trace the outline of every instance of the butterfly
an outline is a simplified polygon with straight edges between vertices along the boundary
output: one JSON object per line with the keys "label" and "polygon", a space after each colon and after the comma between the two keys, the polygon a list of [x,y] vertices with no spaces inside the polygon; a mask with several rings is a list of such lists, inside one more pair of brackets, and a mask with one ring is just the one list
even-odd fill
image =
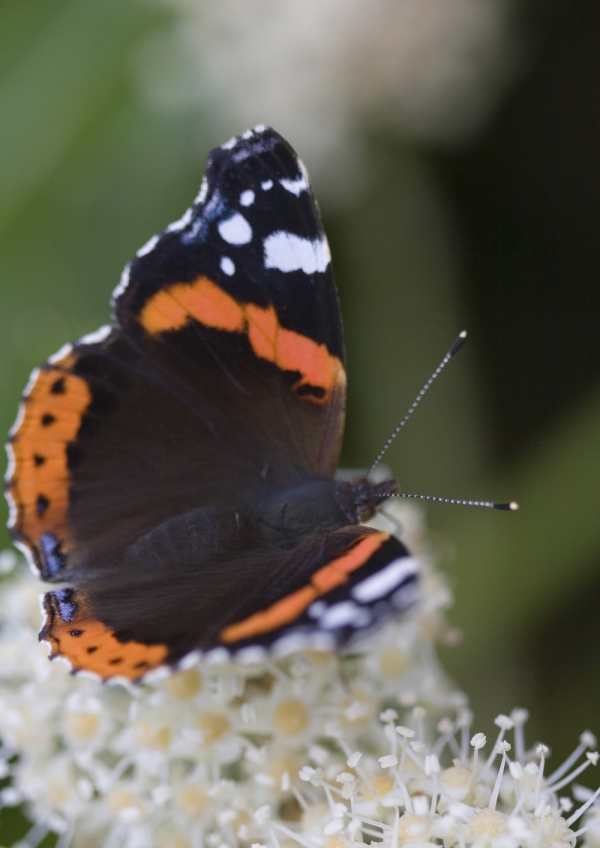
{"label": "butterfly", "polygon": [[413,604],[418,594],[418,564],[397,537],[362,525],[397,488],[396,482],[335,479],[343,433],[346,383],[342,322],[328,244],[306,169],[290,145],[270,127],[257,126],[210,152],[199,195],[181,219],[150,240],[126,267],[112,298],[113,323],[64,347],[32,374],[8,441],[9,465],[6,483],[12,536],[39,578],[59,585],[44,596],[41,639],[50,644],[50,655],[68,660],[72,670],[137,681],[157,669],[177,667],[200,651],[216,660],[233,657],[252,662],[306,648],[330,650],[351,642],[357,635]]}

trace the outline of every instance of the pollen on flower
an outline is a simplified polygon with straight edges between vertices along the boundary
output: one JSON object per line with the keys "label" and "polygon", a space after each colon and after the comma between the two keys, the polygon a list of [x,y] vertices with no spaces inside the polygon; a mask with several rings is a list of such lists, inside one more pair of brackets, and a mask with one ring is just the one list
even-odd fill
{"label": "pollen on flower", "polygon": [[380,649],[379,656],[380,667],[383,674],[389,677],[399,677],[403,675],[407,669],[410,663],[410,658],[403,649],[395,646],[391,646]]}
{"label": "pollen on flower", "polygon": [[67,711],[65,715],[63,729],[66,736],[70,737],[73,741],[86,742],[94,738],[98,730],[100,723],[100,716],[94,712],[85,712]]}
{"label": "pollen on flower", "polygon": [[485,809],[473,814],[469,821],[469,826],[472,833],[475,837],[486,836],[490,838],[499,837],[506,833],[508,828],[506,815],[496,810]]}
{"label": "pollen on flower", "polygon": [[159,830],[154,841],[156,848],[192,848],[191,842],[187,836],[179,830],[171,826]]}
{"label": "pollen on flower", "polygon": [[188,670],[176,673],[166,680],[164,685],[169,694],[176,698],[187,700],[196,697],[202,689],[202,678],[198,669],[193,668]]}
{"label": "pollen on flower", "polygon": [[210,799],[207,786],[195,783],[188,783],[179,787],[175,795],[175,806],[177,811],[181,813],[187,818],[193,820],[200,817],[209,803]]}
{"label": "pollen on flower", "polygon": [[132,824],[139,822],[146,814],[146,806],[136,794],[129,789],[122,786],[117,785],[108,793],[107,800],[107,804],[110,811],[120,822]]}
{"label": "pollen on flower", "polygon": [[273,726],[276,731],[286,737],[295,736],[303,732],[307,728],[310,718],[310,714],[306,705],[300,699],[290,699],[282,701],[278,704],[273,712],[272,719]]}
{"label": "pollen on flower", "polygon": [[346,843],[342,841],[339,837],[335,836],[330,836],[325,844],[324,848],[347,848]]}
{"label": "pollen on flower", "polygon": [[[395,783],[394,778],[388,775],[383,774],[374,776],[370,781],[377,796],[383,796],[390,792],[393,788]],[[365,796],[368,800],[372,800],[374,796],[368,788],[365,792]]]}
{"label": "pollen on flower", "polygon": [[450,797],[454,800],[462,801],[471,789],[471,772],[465,766],[460,765],[449,767],[443,770],[440,776],[440,782]]}
{"label": "pollen on flower", "polygon": [[422,816],[407,811],[400,816],[398,830],[398,838],[403,842],[422,842],[426,841],[430,825],[430,821],[427,816]]}
{"label": "pollen on flower", "polygon": [[145,718],[136,722],[133,727],[133,735],[138,745],[150,748],[163,749],[167,749],[171,741],[171,732],[169,728],[163,724],[157,722],[150,718]]}
{"label": "pollen on flower", "polygon": [[206,745],[211,745],[225,735],[231,726],[228,717],[224,714],[214,711],[205,711],[200,714],[195,721],[195,725],[202,733],[202,742]]}

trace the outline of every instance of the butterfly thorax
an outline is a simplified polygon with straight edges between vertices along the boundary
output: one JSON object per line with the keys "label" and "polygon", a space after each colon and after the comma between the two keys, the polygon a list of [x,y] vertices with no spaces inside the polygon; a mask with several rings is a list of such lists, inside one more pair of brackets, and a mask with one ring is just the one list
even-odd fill
{"label": "butterfly thorax", "polygon": [[348,525],[355,525],[372,517],[375,513],[377,505],[399,489],[395,480],[374,484],[363,478],[358,478],[348,481],[316,478],[294,488],[276,489],[266,497],[259,500],[253,518],[261,536],[271,542],[282,543],[289,539],[297,539],[303,535],[327,532]]}

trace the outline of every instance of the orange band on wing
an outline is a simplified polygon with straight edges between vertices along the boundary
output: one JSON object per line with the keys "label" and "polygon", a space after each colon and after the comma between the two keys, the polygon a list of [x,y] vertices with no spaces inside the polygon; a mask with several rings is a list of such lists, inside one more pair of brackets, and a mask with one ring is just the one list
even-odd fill
{"label": "orange band on wing", "polygon": [[226,627],[220,634],[222,641],[228,643],[239,641],[272,631],[284,625],[292,622],[318,598],[335,588],[347,582],[351,573],[362,566],[383,543],[389,538],[389,534],[380,532],[367,535],[346,554],[318,570],[312,575],[310,584],[283,598],[264,610],[255,614],[244,620]]}
{"label": "orange band on wing", "polygon": [[96,673],[104,679],[116,676],[121,676],[131,680],[136,680],[149,671],[161,665],[168,654],[167,645],[147,645],[134,641],[120,642],[110,628],[94,618],[82,598],[74,593],[73,597],[77,612],[68,623],[61,618],[53,593],[49,593],[44,600],[47,616],[47,620],[40,634],[40,639],[50,644],[50,658],[63,657],[69,661],[74,672],[83,670]]}
{"label": "orange band on wing", "polygon": [[[273,305],[264,308],[250,303],[242,305],[206,276],[201,275],[189,283],[176,283],[156,293],[146,303],[138,320],[150,335],[181,329],[192,320],[196,320],[208,327],[246,334],[256,356],[274,363],[282,370],[301,373],[300,379],[293,388],[313,387],[317,392],[301,391],[301,396],[313,402],[325,403],[335,387],[343,387],[345,383],[345,371],[340,360],[329,353],[325,345],[316,342],[308,337],[282,327]],[[319,389],[323,394],[318,397]]]}
{"label": "orange band on wing", "polygon": [[47,531],[60,536],[62,542],[66,543],[66,521],[70,476],[66,446],[76,438],[83,415],[92,400],[90,388],[83,379],[69,372],[75,364],[75,355],[70,351],[63,357],[48,364],[41,369],[22,403],[19,423],[13,431],[8,446],[12,461],[11,475],[7,482],[7,494],[13,506],[10,527],[21,541],[33,548],[39,547],[41,535]]}
{"label": "orange band on wing", "polygon": [[147,332],[154,335],[183,328],[193,318],[207,326],[234,332],[241,332],[244,328],[244,319],[243,308],[229,295],[208,278],[202,275],[190,283],[177,283],[159,291],[146,302],[140,316],[140,322]]}

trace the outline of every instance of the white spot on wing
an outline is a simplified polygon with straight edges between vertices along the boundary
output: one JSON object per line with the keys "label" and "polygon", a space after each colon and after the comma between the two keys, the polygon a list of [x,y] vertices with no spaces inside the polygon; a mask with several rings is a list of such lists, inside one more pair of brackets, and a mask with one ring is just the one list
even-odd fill
{"label": "white spot on wing", "polygon": [[221,149],[225,150],[229,150],[233,149],[236,145],[238,141],[237,137],[235,136],[234,136],[221,145]]}
{"label": "white spot on wing", "polygon": [[205,654],[206,661],[211,664],[219,664],[226,663],[230,660],[231,656],[230,652],[224,647],[220,646],[209,651]]}
{"label": "white spot on wing", "polygon": [[127,263],[124,268],[119,283],[113,291],[111,298],[111,301],[114,303],[117,298],[123,294],[129,284],[131,263]]}
{"label": "white spot on wing", "polygon": [[[105,680],[105,684],[108,686],[119,686],[127,690],[134,698],[136,694],[136,688],[132,681],[124,676],[113,676]],[[167,669],[165,676],[166,677],[170,676],[170,671]]]}
{"label": "white spot on wing", "polygon": [[194,204],[199,204],[205,201],[208,190],[208,183],[205,175],[202,179],[200,188],[198,194],[194,200]]}
{"label": "white spot on wing", "polygon": [[[70,343],[66,343],[54,354],[50,357],[48,361],[50,364],[54,364],[66,357],[72,352],[72,346]],[[30,391],[39,373],[39,369],[35,369],[32,373],[24,393],[26,394]]]}
{"label": "white spot on wing", "polygon": [[303,191],[307,191],[309,187],[308,181],[306,176],[303,172],[301,176],[293,180],[283,178],[279,180],[280,184],[288,191],[298,197]]}
{"label": "white spot on wing", "polygon": [[[14,436],[22,424],[25,416],[25,403],[22,399],[18,409],[16,419],[9,431],[8,436],[10,438]],[[27,398],[31,392],[37,380],[40,373],[40,368],[35,368],[30,375],[22,397]],[[55,356],[67,349],[67,353],[71,351],[71,345],[65,345]],[[12,448],[9,441],[7,444],[7,451],[10,461],[12,452]],[[8,470],[5,476],[5,480],[10,479]],[[14,455],[12,458],[14,463]],[[11,474],[14,469],[12,467]]]}
{"label": "white spot on wing", "polygon": [[319,626],[328,629],[336,629],[353,623],[357,615],[360,611],[359,607],[352,601],[342,601],[328,608],[326,612],[319,618]]}
{"label": "white spot on wing", "polygon": [[391,599],[393,605],[395,609],[402,610],[411,606],[420,598],[420,591],[418,583],[415,581],[411,581],[411,582],[399,588],[393,595]]}
{"label": "white spot on wing", "polygon": [[310,640],[308,635],[298,632],[290,632],[281,637],[273,644],[272,649],[273,655],[277,657],[284,656],[306,649],[309,645]]}
{"label": "white spot on wing", "polygon": [[201,652],[197,650],[193,650],[181,659],[177,666],[177,669],[182,671],[190,669],[197,665],[201,657]]}
{"label": "white spot on wing", "polygon": [[73,665],[70,660],[66,657],[62,655],[56,655],[51,658],[52,660],[65,666],[69,672],[73,671]]}
{"label": "white spot on wing", "polygon": [[309,646],[311,650],[322,651],[330,651],[334,649],[336,642],[334,637],[332,634],[324,632],[315,632],[310,635]]}
{"label": "white spot on wing", "polygon": [[255,133],[260,134],[264,133],[267,129],[266,125],[262,124],[258,124],[253,128]]}
{"label": "white spot on wing", "polygon": [[[172,674],[168,666],[161,665],[145,673],[143,677],[144,683],[151,683],[153,684],[161,681],[167,678]],[[125,678],[114,677],[109,679],[109,682],[115,681],[116,682]],[[132,685],[130,681],[126,679],[128,685]]]}
{"label": "white spot on wing", "polygon": [[314,619],[318,619],[326,611],[327,607],[325,602],[321,600],[317,600],[309,606],[307,612],[309,616]]}
{"label": "white spot on wing", "polygon": [[111,325],[104,325],[97,330],[84,336],[78,340],[77,344],[96,344],[105,340],[110,334],[113,329]]}
{"label": "white spot on wing", "polygon": [[87,679],[95,682],[96,683],[102,682],[102,677],[98,673],[94,672],[84,669],[77,669],[77,677],[80,679]]}
{"label": "white spot on wing", "polygon": [[22,552],[25,557],[30,570],[38,579],[41,578],[41,572],[34,560],[28,546],[21,542],[13,539],[13,544]]}
{"label": "white spot on wing", "polygon": [[38,604],[40,613],[42,616],[42,628],[46,625],[47,621],[47,614],[44,602],[45,597],[45,593],[40,593],[38,596]]}
{"label": "white spot on wing", "polygon": [[370,603],[386,596],[408,578],[414,577],[419,571],[418,561],[412,557],[405,556],[394,560],[376,573],[354,586],[351,593],[354,598],[362,603]]}
{"label": "white spot on wing", "polygon": [[254,202],[255,198],[255,191],[249,189],[242,192],[240,196],[240,204],[245,207],[251,206]]}
{"label": "white spot on wing", "polygon": [[159,235],[155,235],[147,241],[145,245],[144,245],[137,251],[136,256],[141,258],[151,252],[156,245],[160,237]]}
{"label": "white spot on wing", "polygon": [[[8,463],[7,468],[5,475],[5,481],[9,481],[12,477],[15,471],[16,463],[14,452],[11,442],[6,442],[6,450],[8,459]],[[12,501],[12,498],[8,489],[6,492],[7,497]]]}
{"label": "white spot on wing", "polygon": [[17,415],[16,419],[9,431],[8,436],[10,438],[14,436],[17,431],[20,427],[24,419],[25,415],[25,406],[22,400],[18,408]]}
{"label": "white spot on wing", "polygon": [[239,650],[235,656],[236,660],[244,664],[251,664],[263,662],[267,657],[267,651],[263,646],[257,645],[252,646],[248,646]]}
{"label": "white spot on wing", "polygon": [[254,133],[252,129],[248,129],[241,134],[241,138],[244,140],[248,140],[252,137]]}
{"label": "white spot on wing", "polygon": [[265,267],[279,270],[285,273],[300,270],[307,274],[325,271],[331,259],[328,243],[324,236],[320,239],[310,240],[294,234],[282,231],[278,231],[265,238],[264,244]]}
{"label": "white spot on wing", "polygon": [[244,217],[238,213],[234,213],[233,215],[218,224],[218,231],[222,238],[228,243],[234,245],[241,245],[249,243],[252,239],[252,228]]}
{"label": "white spot on wing", "polygon": [[229,276],[232,276],[235,272],[235,265],[231,258],[227,257],[222,257],[220,261],[220,267],[223,272]]}
{"label": "white spot on wing", "polygon": [[273,181],[269,179],[261,183],[261,189],[266,190],[264,191],[270,190],[273,186]]}
{"label": "white spot on wing", "polygon": [[[6,486],[5,493],[9,508],[9,515],[7,525],[8,530],[13,530],[18,518],[18,508],[16,502],[11,493],[10,489]],[[16,464],[16,458],[11,444],[7,442],[6,449],[8,460],[8,467],[4,479],[7,485],[12,479],[15,472]]]}
{"label": "white spot on wing", "polygon": [[[166,228],[165,232],[176,232],[180,231],[186,227],[191,221],[193,217],[194,212],[193,207],[189,207],[181,218],[176,221],[172,223]],[[202,188],[200,192],[199,197],[202,193]],[[197,198],[197,202],[199,202]]]}

